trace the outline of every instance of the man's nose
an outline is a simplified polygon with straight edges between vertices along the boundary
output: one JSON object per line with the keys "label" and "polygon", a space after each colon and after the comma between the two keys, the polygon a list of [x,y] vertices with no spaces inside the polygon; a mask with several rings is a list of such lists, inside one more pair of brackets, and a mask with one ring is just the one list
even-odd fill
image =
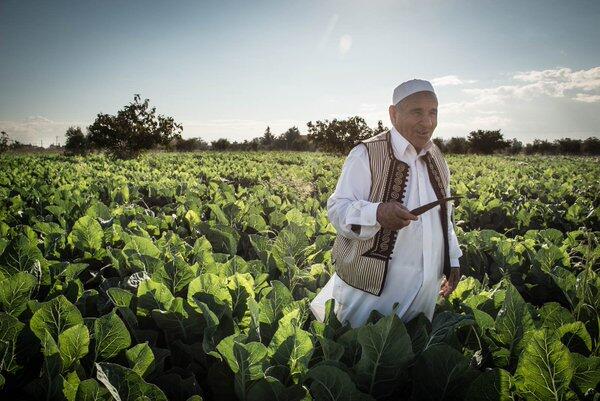
{"label": "man's nose", "polygon": [[423,119],[422,123],[425,127],[429,127],[429,128],[433,126],[433,118],[428,116]]}

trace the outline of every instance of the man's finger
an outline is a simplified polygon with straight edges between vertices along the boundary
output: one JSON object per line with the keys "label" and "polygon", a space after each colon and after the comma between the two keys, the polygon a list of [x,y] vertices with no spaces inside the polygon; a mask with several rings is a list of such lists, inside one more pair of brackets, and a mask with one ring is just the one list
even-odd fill
{"label": "man's finger", "polygon": [[406,220],[418,220],[418,217],[412,214],[407,210],[403,209],[397,206],[394,210],[394,214],[396,218]]}

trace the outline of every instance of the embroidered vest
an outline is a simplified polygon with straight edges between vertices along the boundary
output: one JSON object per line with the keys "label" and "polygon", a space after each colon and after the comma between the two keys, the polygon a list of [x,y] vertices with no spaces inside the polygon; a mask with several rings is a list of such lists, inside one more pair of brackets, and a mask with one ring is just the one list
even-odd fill
{"label": "embroidered vest", "polygon": [[[336,272],[343,281],[352,286],[375,295],[379,296],[383,289],[389,262],[393,251],[398,231],[381,228],[373,237],[367,240],[350,239],[341,235],[337,235],[332,248],[332,258]],[[382,202],[397,201],[403,203],[409,173],[409,164],[395,158],[392,147],[390,130],[372,137],[362,142],[367,148],[369,159],[371,175],[370,202]],[[430,150],[424,156],[431,184],[438,199],[449,195],[449,171],[442,154],[438,147],[434,143]],[[443,272],[448,278],[450,271],[450,260],[449,256],[447,204],[442,202],[440,210],[441,223],[444,237],[444,263]]]}

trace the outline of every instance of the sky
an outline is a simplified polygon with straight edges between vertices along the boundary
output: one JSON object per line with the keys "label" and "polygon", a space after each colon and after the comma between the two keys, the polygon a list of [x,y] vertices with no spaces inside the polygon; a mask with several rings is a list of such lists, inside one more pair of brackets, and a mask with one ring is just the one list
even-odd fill
{"label": "sky", "polygon": [[600,135],[600,1],[460,1],[456,0],[236,1],[59,1],[0,0],[0,130],[6,131],[12,139],[37,144],[63,143],[68,126],[88,127],[99,113],[115,114],[138,93],[161,113],[184,125],[183,137],[200,137],[208,141],[223,137],[239,141],[261,136],[268,125],[276,135],[295,125],[306,134],[306,122],[360,115],[373,127],[379,119],[391,128],[388,111],[394,87],[412,78],[430,79],[438,97],[438,124],[433,137],[466,136],[475,129],[500,129],[505,138],[530,142],[535,138],[552,140],[564,137],[583,138]]}

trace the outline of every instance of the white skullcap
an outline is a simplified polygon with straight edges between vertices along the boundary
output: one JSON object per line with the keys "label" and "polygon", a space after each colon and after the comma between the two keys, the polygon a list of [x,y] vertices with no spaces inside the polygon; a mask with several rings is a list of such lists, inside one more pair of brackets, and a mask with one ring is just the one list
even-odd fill
{"label": "white skullcap", "polygon": [[419,79],[411,79],[413,80],[406,81],[397,86],[394,90],[393,95],[393,104],[396,105],[403,99],[414,93],[423,91],[427,91],[431,92],[435,94],[432,84],[428,81]]}

